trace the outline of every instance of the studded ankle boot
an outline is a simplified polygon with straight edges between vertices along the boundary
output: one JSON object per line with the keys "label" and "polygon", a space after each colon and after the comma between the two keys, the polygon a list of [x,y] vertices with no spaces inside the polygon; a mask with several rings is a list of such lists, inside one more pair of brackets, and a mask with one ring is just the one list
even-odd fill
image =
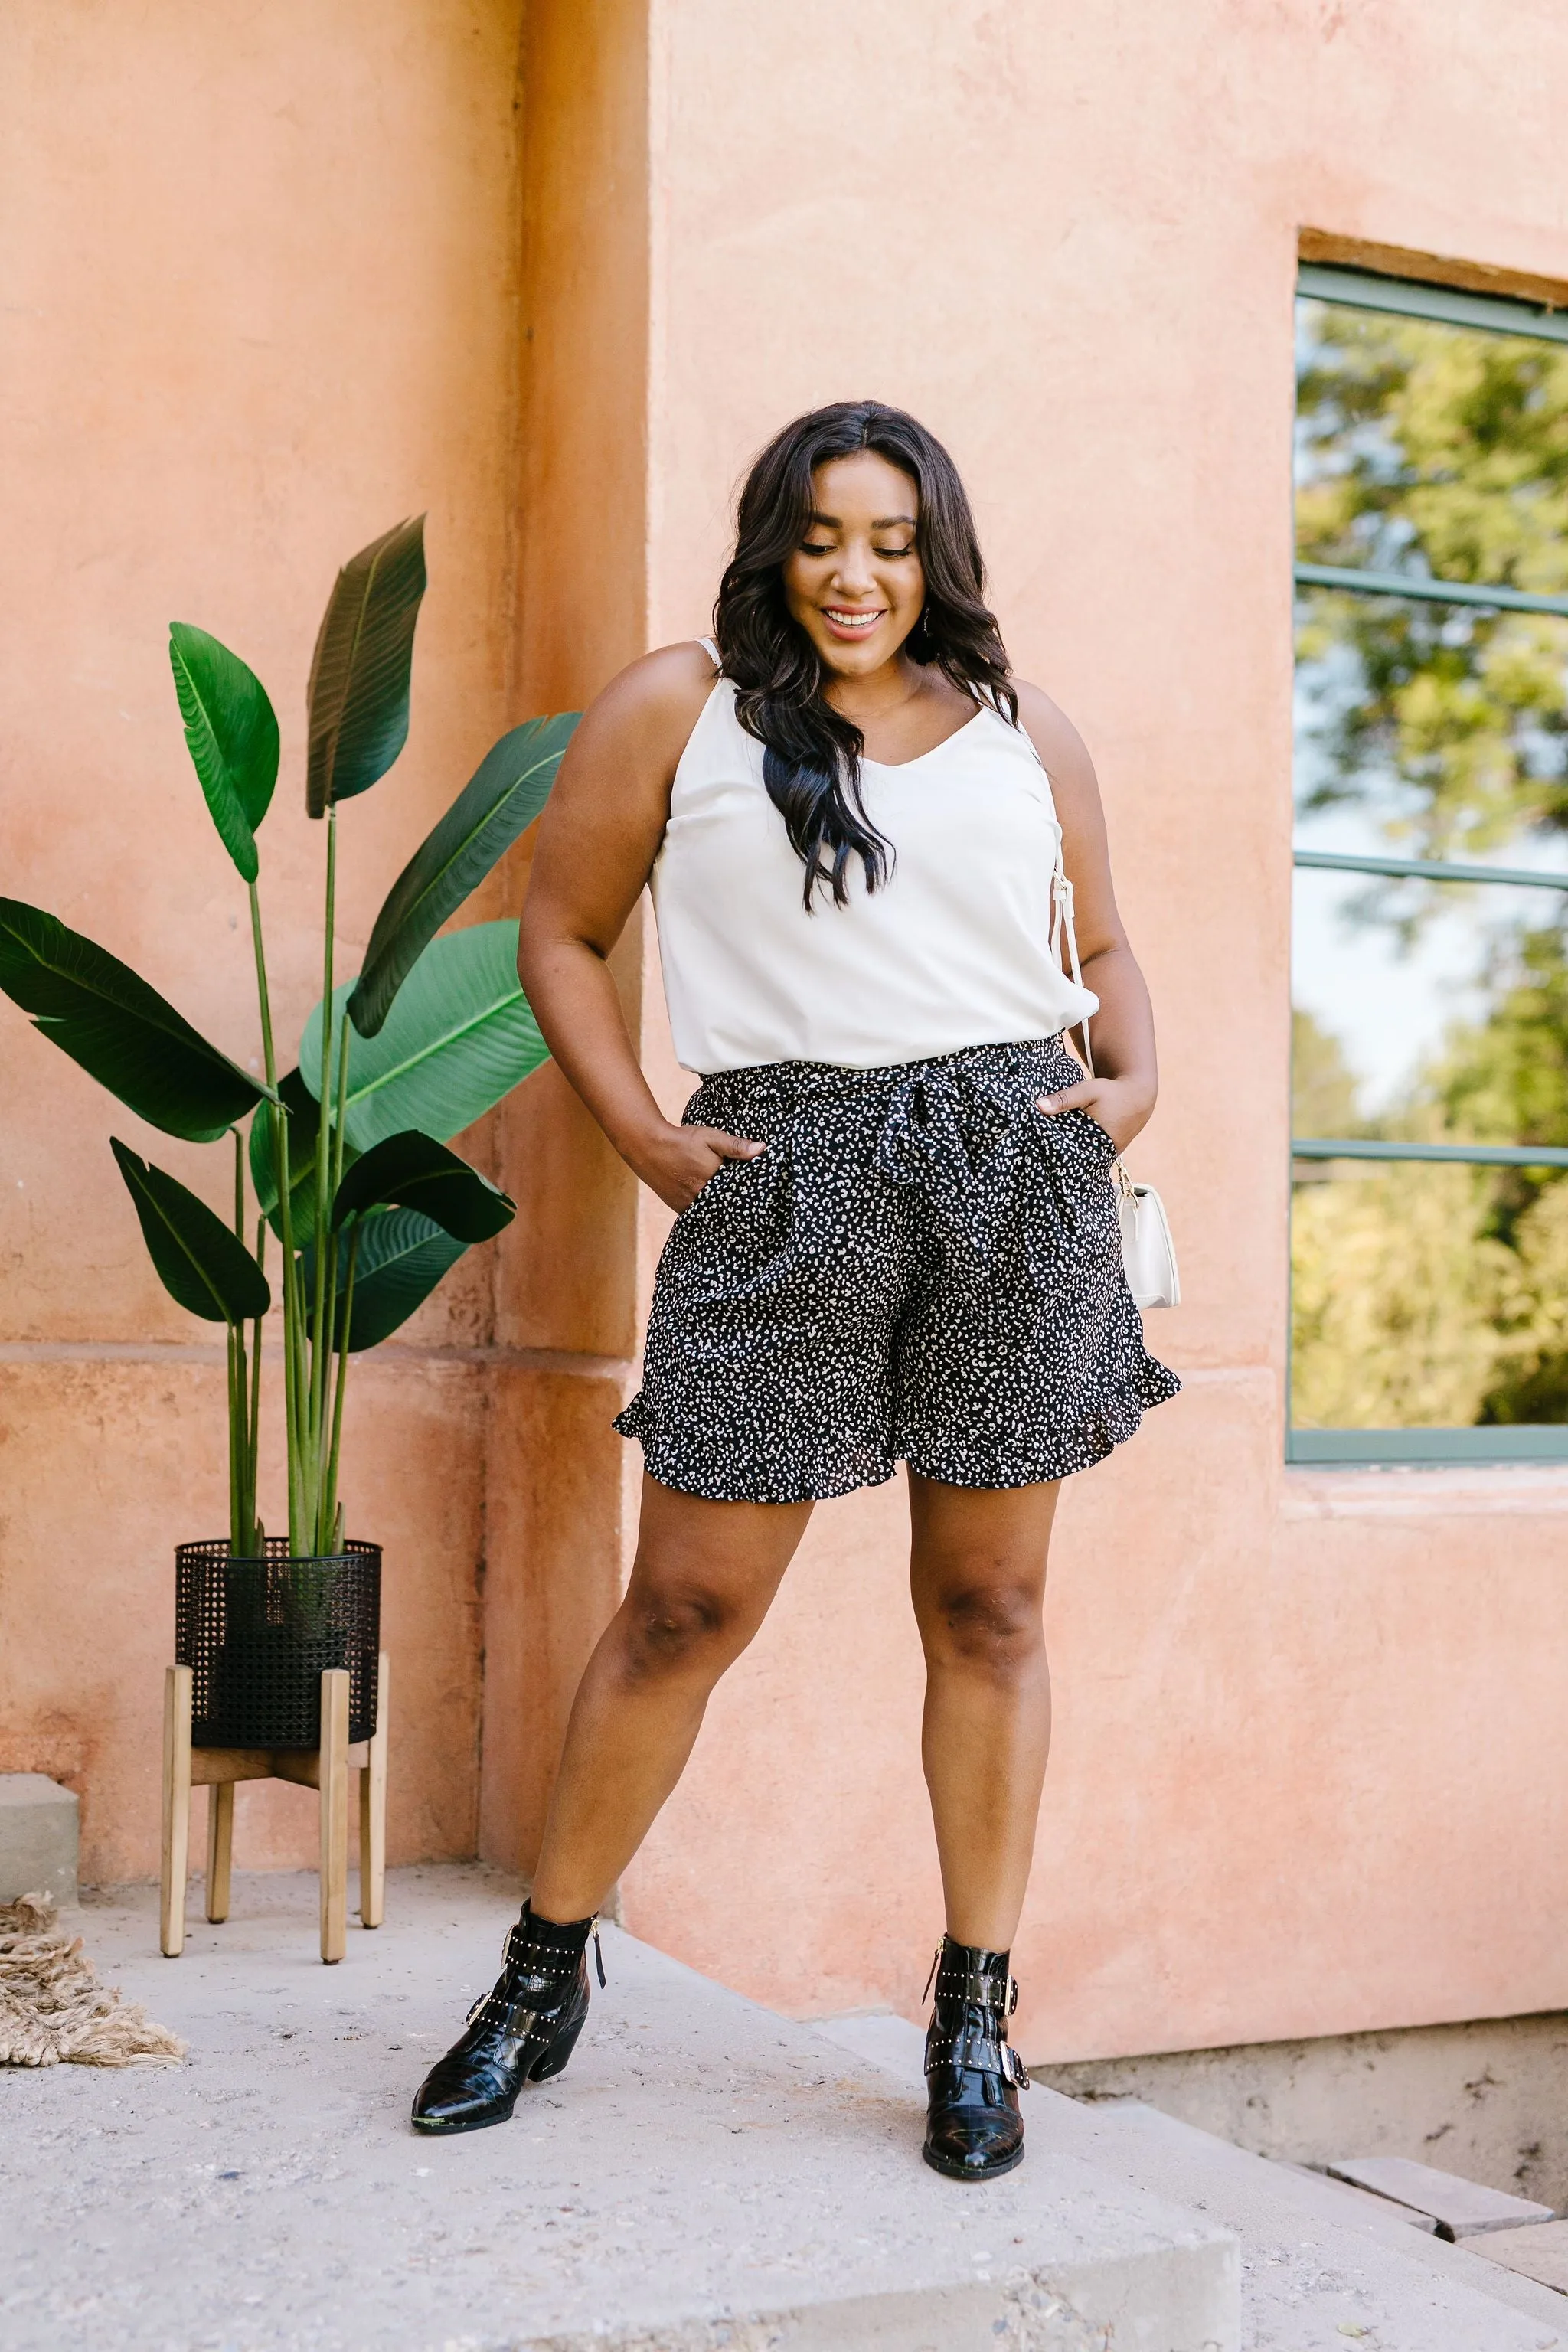
{"label": "studded ankle boot", "polygon": [[563,1925],[535,1919],[527,1903],[502,1946],[505,1964],[495,1987],[469,2011],[467,2032],[432,2070],[415,2097],[411,2118],[414,2128],[426,2134],[452,2134],[507,2121],[525,2085],[557,2075],[566,2065],[587,2015],[590,1997],[585,1948],[592,1934],[601,1988],[605,1982],[595,1917]]}
{"label": "studded ankle boot", "polygon": [[1009,1972],[1009,1953],[963,1946],[945,1935],[931,1967],[936,1997],[924,2050],[930,2117],[922,2154],[928,2164],[951,2178],[972,2181],[991,2179],[1009,2171],[1023,2160],[1024,2133],[1017,2092],[1029,2084],[1028,2074],[1007,2040],[1008,2021],[1016,2004],[1017,1988]]}

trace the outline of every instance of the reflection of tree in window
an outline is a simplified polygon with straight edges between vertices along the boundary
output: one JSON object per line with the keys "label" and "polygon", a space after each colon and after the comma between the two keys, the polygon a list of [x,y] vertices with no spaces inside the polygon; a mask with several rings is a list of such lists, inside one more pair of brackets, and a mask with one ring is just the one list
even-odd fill
{"label": "reflection of tree in window", "polygon": [[[1387,594],[1305,583],[1298,601],[1298,807],[1307,822],[1341,811],[1370,848],[1398,857],[1568,870],[1568,618],[1400,595],[1401,578],[1568,597],[1568,349],[1559,343],[1304,299],[1299,306],[1298,562],[1394,576]],[[1568,1170],[1342,1160],[1299,1163],[1293,1232],[1292,1420],[1298,1428],[1389,1430],[1568,1422]],[[1299,1008],[1294,1036],[1295,1134],[1457,1148],[1499,1144],[1568,1148],[1568,894],[1541,888],[1503,893],[1429,877],[1336,877],[1340,924],[1375,928],[1390,948],[1411,949],[1436,921],[1469,920],[1478,944],[1477,1017],[1458,1020],[1371,1117],[1358,1104],[1354,1045]]]}
{"label": "reflection of tree in window", "polygon": [[[1302,303],[1304,359],[1299,380],[1298,556],[1301,561],[1568,595],[1568,349],[1318,303]],[[1568,831],[1568,622],[1555,617],[1305,589],[1297,646],[1313,743],[1326,771],[1303,805],[1371,800],[1394,845],[1411,855],[1461,859],[1503,846],[1534,827]]]}

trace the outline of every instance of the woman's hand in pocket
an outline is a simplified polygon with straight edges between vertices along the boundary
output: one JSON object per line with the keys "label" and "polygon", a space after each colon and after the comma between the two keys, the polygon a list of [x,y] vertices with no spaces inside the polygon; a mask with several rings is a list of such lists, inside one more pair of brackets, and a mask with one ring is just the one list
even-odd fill
{"label": "woman's hand in pocket", "polygon": [[766,1151],[765,1143],[737,1137],[713,1128],[665,1123],[633,1153],[625,1154],[638,1177],[677,1213],[686,1210],[717,1171],[728,1161],[753,1160]]}
{"label": "woman's hand in pocket", "polygon": [[1141,1079],[1088,1076],[1057,1093],[1037,1097],[1037,1108],[1048,1117],[1074,1110],[1085,1111],[1104,1129],[1120,1154],[1145,1127],[1153,1109],[1154,1095]]}

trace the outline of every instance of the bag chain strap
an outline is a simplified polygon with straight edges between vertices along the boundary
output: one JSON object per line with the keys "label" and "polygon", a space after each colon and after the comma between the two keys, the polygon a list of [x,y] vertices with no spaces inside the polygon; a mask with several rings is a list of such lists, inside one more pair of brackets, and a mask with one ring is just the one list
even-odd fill
{"label": "bag chain strap", "polygon": [[[1059,969],[1065,964],[1075,985],[1081,991],[1083,986],[1074,919],[1074,888],[1066,873],[1059,832],[1051,883],[1052,919],[1049,945]],[[1121,1199],[1134,1200],[1135,1187],[1118,1151],[1112,1167]],[[1089,1076],[1096,1076],[1090,1037],[1089,1016],[1086,1013],[1078,1026],[1083,1044],[1083,1058]]]}

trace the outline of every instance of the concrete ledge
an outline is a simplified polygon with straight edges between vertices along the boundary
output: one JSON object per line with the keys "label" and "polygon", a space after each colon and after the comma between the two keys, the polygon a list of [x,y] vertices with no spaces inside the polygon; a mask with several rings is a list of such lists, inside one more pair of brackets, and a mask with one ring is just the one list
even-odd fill
{"label": "concrete ledge", "polygon": [[[1131,2190],[1181,2200],[1234,2232],[1240,2244],[1245,2344],[1248,2352],[1342,2352],[1348,2339],[1364,2339],[1380,2352],[1568,2352],[1568,2301],[1550,2288],[1412,2227],[1416,2217],[1384,2199],[1352,2195],[1342,2184],[1272,2162],[1135,2101],[1100,2101],[1083,2105],[1037,2084],[1026,2102],[1032,2156],[1073,2154]],[[922,2043],[917,2028],[889,2015],[830,2020],[816,2029],[837,2046],[858,2053],[914,2088],[920,2078]]]}
{"label": "concrete ledge", "polygon": [[75,1793],[39,1773],[0,1774],[0,1903],[10,1903],[27,1894],[46,1894],[62,1906],[75,1904],[78,1893],[79,1801]]}
{"label": "concrete ledge", "polygon": [[1215,2221],[1034,2137],[1024,2166],[982,2190],[943,2179],[921,2163],[924,2096],[795,2022],[755,2006],[611,1928],[604,1935],[608,1977],[568,2073],[527,2093],[508,2126],[445,2142],[417,2139],[406,2123],[412,2091],[492,1976],[521,1890],[480,1869],[392,1873],[383,1929],[350,1935],[342,1965],[324,1971],[315,1955],[315,1879],[236,1874],[230,1920],[218,1927],[193,1918],[181,1960],[158,1957],[155,1891],[90,1902],[73,1918],[100,1972],[188,2040],[186,2064],[120,2077],[62,2066],[6,2082],[8,2132],[0,2143],[0,2203],[7,2212],[5,2352],[167,2352],[168,2346],[233,2345],[249,2352],[1239,2352],[1239,2273],[1235,2238]]}
{"label": "concrete ledge", "polygon": [[517,2352],[1110,2352],[1112,2337],[1078,2315],[1052,2288],[1024,2278],[997,2294],[963,2286],[913,2295],[891,2294],[863,2297],[734,2321],[713,2321],[669,2330],[578,2334],[533,2339]]}

